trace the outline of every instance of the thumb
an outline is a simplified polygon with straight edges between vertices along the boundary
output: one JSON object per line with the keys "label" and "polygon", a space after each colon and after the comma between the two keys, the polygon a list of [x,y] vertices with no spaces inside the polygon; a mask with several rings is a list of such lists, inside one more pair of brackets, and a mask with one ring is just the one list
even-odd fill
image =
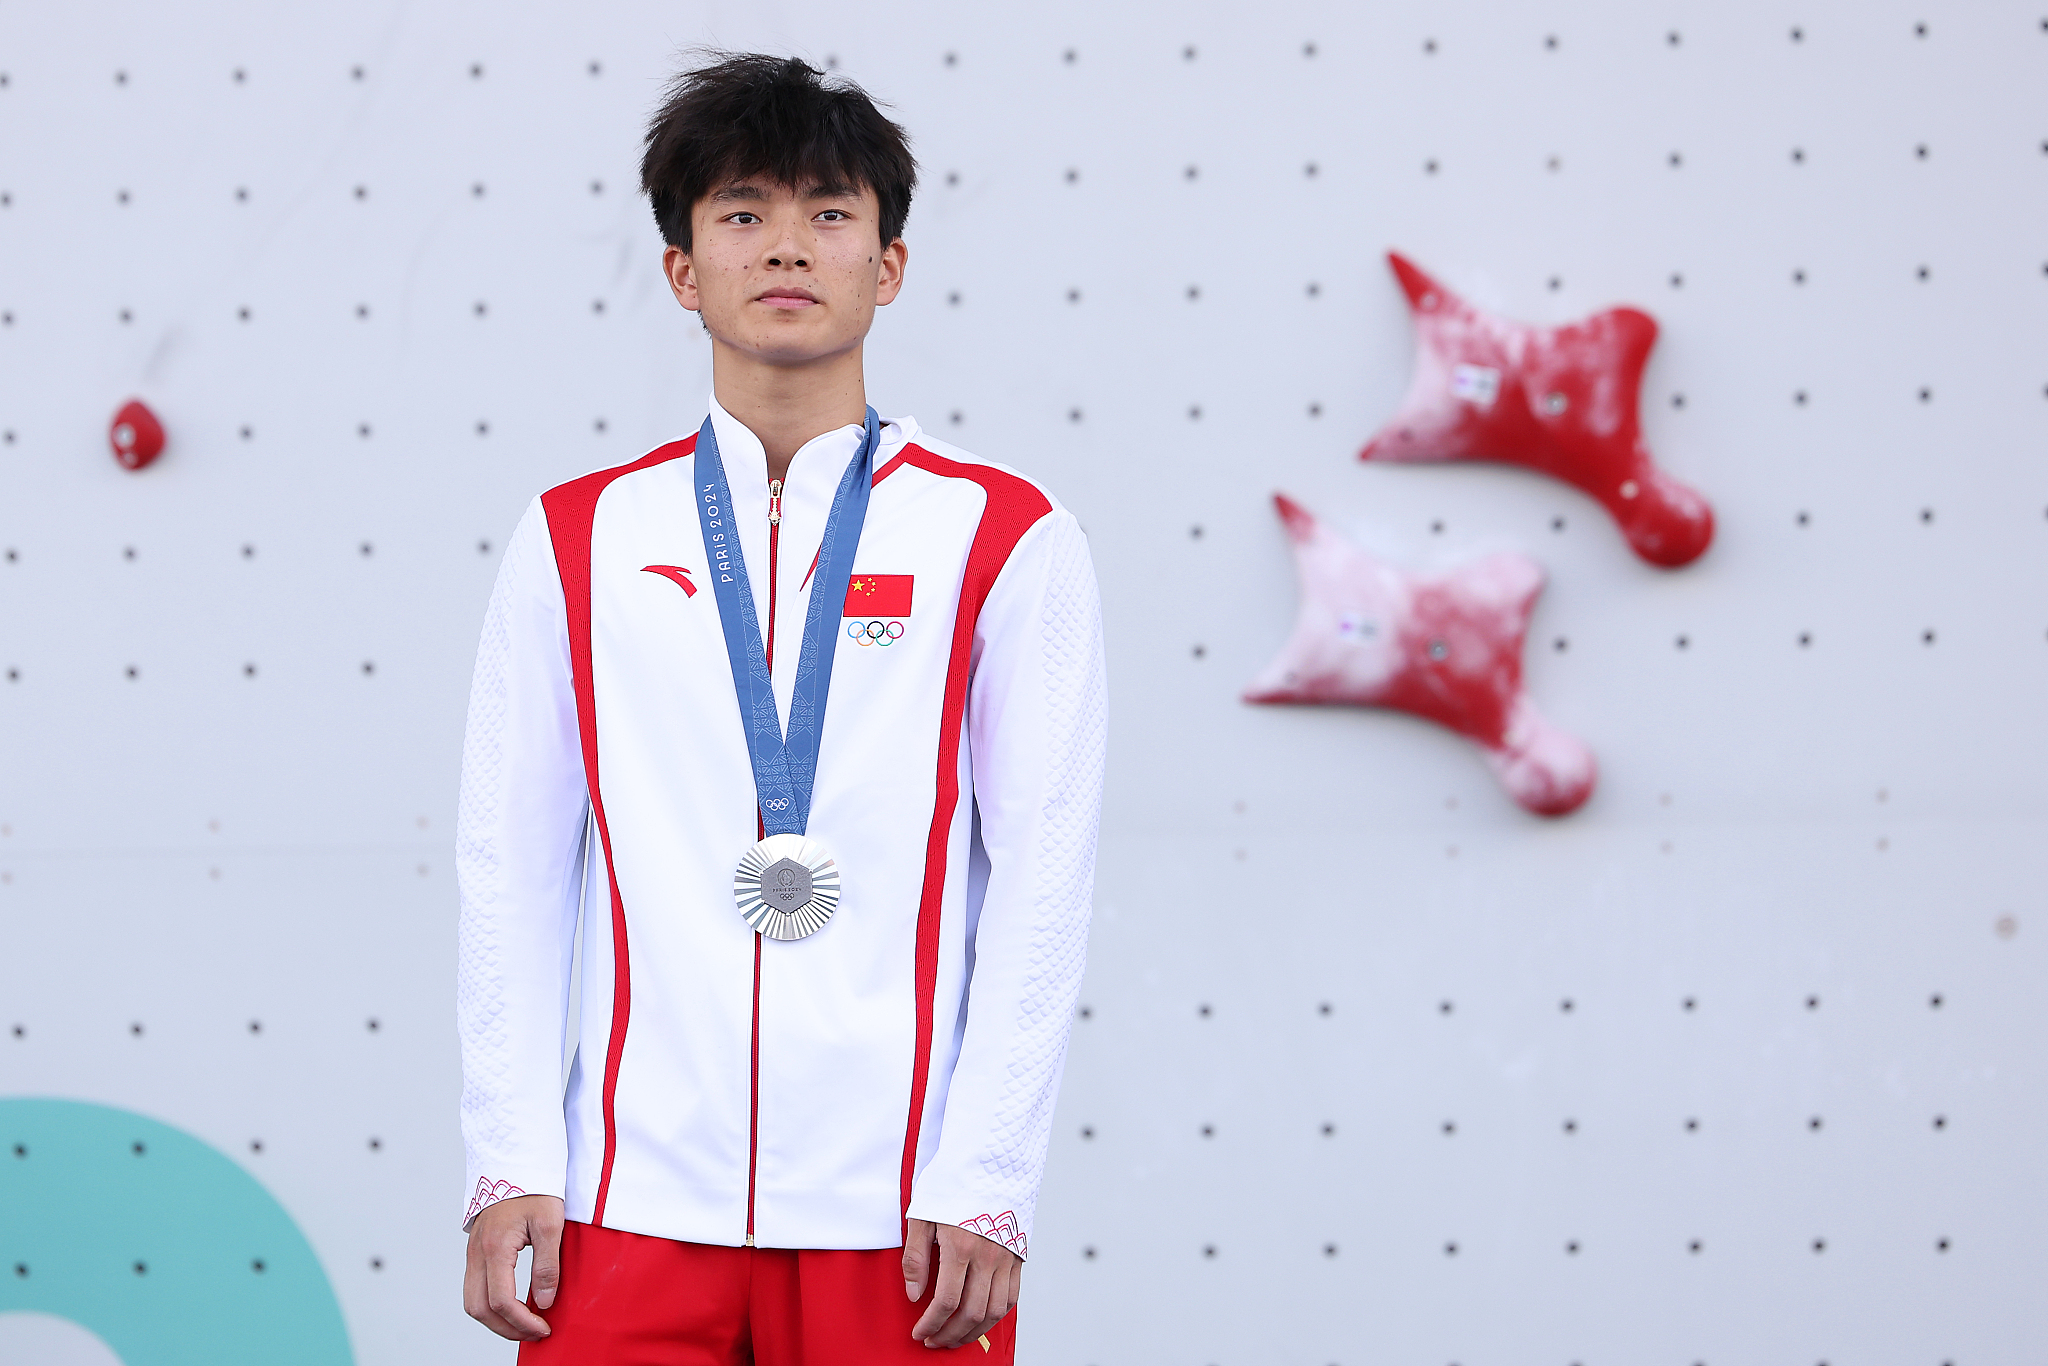
{"label": "thumb", "polygon": [[547,1221],[531,1227],[533,1255],[530,1285],[532,1303],[536,1309],[548,1309],[554,1303],[560,1280],[560,1245],[562,1230],[559,1222]]}
{"label": "thumb", "polygon": [[926,1285],[933,1241],[933,1226],[929,1221],[910,1219],[907,1225],[902,1264],[907,1297],[914,1303],[922,1299]]}

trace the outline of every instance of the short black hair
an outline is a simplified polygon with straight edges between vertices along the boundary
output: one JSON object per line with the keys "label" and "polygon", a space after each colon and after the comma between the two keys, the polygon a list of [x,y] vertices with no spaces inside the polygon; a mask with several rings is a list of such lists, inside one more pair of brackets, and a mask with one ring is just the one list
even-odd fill
{"label": "short black hair", "polygon": [[867,93],[851,80],[833,78],[795,57],[708,51],[704,63],[674,77],[648,126],[640,178],[665,242],[687,252],[691,246],[691,213],[698,200],[737,179],[758,174],[797,188],[843,185],[870,188],[878,198],[880,240],[885,246],[903,234],[918,168],[903,129],[882,114]]}

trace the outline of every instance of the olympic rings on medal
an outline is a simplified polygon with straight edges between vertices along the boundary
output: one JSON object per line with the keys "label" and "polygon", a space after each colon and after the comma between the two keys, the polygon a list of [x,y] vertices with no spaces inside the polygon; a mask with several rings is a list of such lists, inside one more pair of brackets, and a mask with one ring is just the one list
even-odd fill
{"label": "olympic rings on medal", "polygon": [[846,635],[862,646],[876,645],[887,647],[903,637],[905,628],[901,621],[870,620],[865,622],[856,620],[847,622]]}

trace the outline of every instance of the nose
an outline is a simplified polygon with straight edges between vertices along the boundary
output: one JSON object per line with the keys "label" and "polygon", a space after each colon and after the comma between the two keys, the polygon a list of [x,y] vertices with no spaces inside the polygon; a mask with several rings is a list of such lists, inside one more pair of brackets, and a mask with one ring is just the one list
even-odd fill
{"label": "nose", "polygon": [[807,225],[800,218],[796,221],[785,221],[779,239],[767,259],[769,267],[807,270],[811,266],[803,229]]}

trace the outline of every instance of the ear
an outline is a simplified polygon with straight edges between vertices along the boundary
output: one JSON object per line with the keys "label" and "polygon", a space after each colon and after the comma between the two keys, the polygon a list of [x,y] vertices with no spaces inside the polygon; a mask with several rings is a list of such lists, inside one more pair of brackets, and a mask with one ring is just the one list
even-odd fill
{"label": "ear", "polygon": [[691,257],[680,248],[670,245],[665,248],[662,258],[664,273],[679,304],[689,311],[701,311],[701,304]]}
{"label": "ear", "polygon": [[891,303],[900,292],[903,285],[907,259],[907,244],[899,237],[883,248],[876,288],[875,301],[878,307]]}

